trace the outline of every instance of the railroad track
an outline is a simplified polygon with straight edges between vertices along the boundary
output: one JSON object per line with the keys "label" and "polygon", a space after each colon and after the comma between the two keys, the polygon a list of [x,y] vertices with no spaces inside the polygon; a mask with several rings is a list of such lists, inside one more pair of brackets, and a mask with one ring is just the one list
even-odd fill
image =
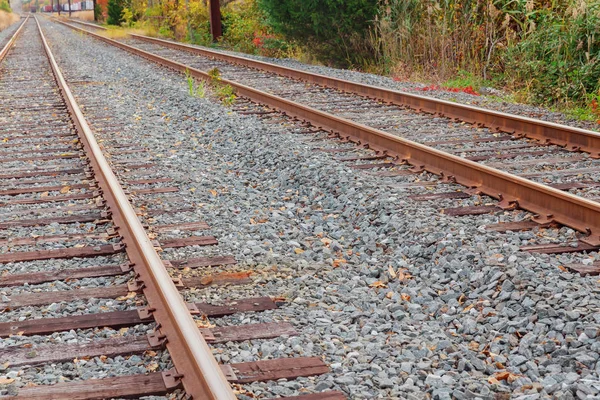
{"label": "railroad track", "polygon": [[[466,186],[468,190],[444,192],[421,196],[413,196],[415,200],[461,199],[462,204],[472,195],[484,194],[499,200],[498,204],[476,204],[465,207],[451,207],[444,212],[451,215],[471,215],[518,208],[533,213],[510,222],[488,228],[499,231],[531,229],[538,226],[565,225],[581,233],[577,246],[557,245],[541,245],[525,246],[523,250],[550,253],[597,250],[600,243],[600,205],[595,200],[599,197],[594,173],[600,170],[599,160],[600,135],[594,132],[444,101],[345,81],[164,40],[136,35],[114,40],[65,23],[72,28],[181,72],[188,71],[197,78],[207,79],[209,70],[219,69],[224,82],[236,88],[242,98],[237,107],[238,112],[276,119],[279,110],[296,120],[307,121],[313,125],[309,132],[328,131],[376,152],[341,158],[345,162],[366,162],[354,167],[372,170],[377,174],[388,176],[403,176],[426,171],[441,176],[443,182],[454,182]],[[415,119],[421,123],[421,129],[414,131],[403,129],[403,121]],[[82,23],[101,32],[103,27]],[[409,170],[401,164],[409,164],[413,167]],[[422,113],[415,115],[415,108]]]}
{"label": "railroad track", "polygon": [[[1,293],[0,336],[6,339],[0,354],[2,394],[15,399],[95,399],[163,395],[207,399],[236,398],[231,384],[312,376],[328,372],[328,366],[318,357],[275,358],[261,361],[218,365],[208,345],[297,334],[289,323],[269,323],[214,327],[207,318],[278,308],[277,299],[266,297],[238,299],[217,304],[184,302],[181,290],[250,283],[251,272],[214,272],[208,268],[236,264],[233,258],[227,255],[163,261],[158,253],[163,249],[216,245],[216,237],[195,234],[209,228],[177,194],[179,189],[153,169],[154,165],[144,158],[145,148],[108,141],[98,142],[93,131],[117,135],[119,129],[103,111],[103,105],[86,102],[86,114],[94,116],[87,121],[66,82],[36,19],[29,16],[0,53],[0,95],[2,99],[0,123],[0,161],[3,167],[0,188]],[[306,400],[346,398],[339,392],[332,391],[293,397]],[[184,222],[158,225],[153,218],[181,214]],[[37,376],[49,366],[55,374]],[[91,81],[70,84],[93,85]]]}

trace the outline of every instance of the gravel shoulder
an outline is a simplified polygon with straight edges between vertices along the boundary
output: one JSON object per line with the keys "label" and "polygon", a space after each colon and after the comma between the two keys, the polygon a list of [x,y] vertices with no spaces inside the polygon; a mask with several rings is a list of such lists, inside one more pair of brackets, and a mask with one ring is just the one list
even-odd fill
{"label": "gravel shoulder", "polygon": [[[341,389],[352,399],[592,398],[600,393],[600,347],[596,339],[600,328],[600,295],[595,278],[570,274],[558,267],[570,262],[589,262],[598,258],[597,253],[553,256],[520,252],[519,245],[546,238],[561,242],[572,240],[574,233],[566,228],[501,234],[484,230],[485,224],[523,219],[522,211],[456,218],[439,213],[444,206],[459,206],[462,201],[415,202],[408,198],[410,194],[459,190],[457,185],[445,184],[429,189],[412,183],[433,179],[427,175],[386,178],[351,168],[320,148],[336,148],[345,146],[323,136],[294,134],[288,125],[270,124],[250,116],[242,116],[214,102],[189,96],[185,78],[51,22],[42,23],[57,58],[69,80],[101,82],[93,87],[108,112],[126,127],[116,140],[144,145],[165,174],[172,178],[219,240],[218,252],[237,256],[239,268],[257,270],[253,285],[196,291],[185,296],[217,302],[242,296],[268,295],[285,297],[289,302],[278,310],[257,314],[237,315],[211,321],[219,325],[241,322],[291,321],[301,334],[295,337],[221,345],[214,350],[221,361],[240,361],[281,356],[322,356],[332,368],[331,374],[287,382],[256,383],[242,387],[260,398],[300,394],[300,388],[312,390]],[[384,78],[313,66],[305,67],[327,73],[400,88],[401,84]],[[205,255],[214,250],[195,247],[185,255]],[[486,204],[492,199],[482,198],[475,200]],[[84,85],[73,87],[76,96]],[[174,250],[165,256],[179,256]]]}

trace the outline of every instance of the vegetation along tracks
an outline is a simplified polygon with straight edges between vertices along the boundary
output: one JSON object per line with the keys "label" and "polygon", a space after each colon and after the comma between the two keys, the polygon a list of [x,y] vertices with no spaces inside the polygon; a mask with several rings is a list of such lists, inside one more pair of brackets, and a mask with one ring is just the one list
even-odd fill
{"label": "vegetation along tracks", "polygon": [[[186,224],[143,226],[155,215],[183,213],[189,209],[163,207],[152,202],[152,195],[178,193],[178,187],[168,187],[169,178],[138,179],[136,171],[151,175],[153,164],[142,158],[130,158],[131,154],[144,154],[144,148],[97,142],[93,130],[119,130],[98,107],[94,118],[87,122],[57,64],[37,20],[29,16],[2,52],[5,56],[0,68],[0,95],[2,99],[0,158],[3,168],[0,185],[2,245],[0,286],[2,290],[0,334],[9,343],[2,349],[0,364],[17,378],[23,371],[16,370],[52,364],[63,368],[61,379],[53,375],[43,386],[27,380],[27,372],[19,379],[19,386],[9,389],[9,399],[92,399],[160,395],[181,391],[193,398],[208,399],[236,398],[230,384],[314,375],[327,372],[328,368],[320,358],[304,357],[219,365],[207,344],[294,335],[294,329],[286,322],[219,327],[198,324],[209,317],[277,308],[277,302],[269,297],[243,299],[227,304],[185,303],[179,292],[191,288],[248,283],[251,273],[210,274],[180,279],[173,276],[172,271],[235,264],[230,255],[164,262],[157,253],[163,248],[216,245],[215,237],[190,235],[176,239],[161,239],[161,233],[175,230],[193,232],[209,228],[203,221],[188,220]],[[118,363],[107,363],[111,378],[84,361],[93,358],[106,359],[133,355],[144,360],[144,369],[123,367],[129,374],[109,369]],[[85,376],[101,379],[67,379],[70,361],[81,364]],[[340,392],[302,396],[307,399],[342,399]],[[9,385],[16,380],[8,377],[2,385]]]}
{"label": "vegetation along tracks", "polygon": [[[219,70],[221,82],[234,87],[239,95],[282,112],[376,151],[391,160],[382,164],[372,163],[368,169],[396,168],[399,163],[412,164],[412,172],[427,171],[467,187],[470,193],[485,194],[500,200],[496,207],[508,209],[517,207],[532,212],[534,224],[563,224],[585,234],[579,249],[596,249],[600,242],[600,205],[593,200],[597,197],[597,182],[584,178],[596,170],[600,135],[594,132],[401,92],[354,83],[163,40],[135,35],[116,40],[67,24],[71,27],[161,64],[202,79],[211,79],[209,71]],[[403,130],[403,121],[417,119],[422,124],[419,130]],[[407,171],[381,171],[386,174],[403,174]],[[513,228],[530,227],[530,220]],[[425,114],[414,116],[415,109]]]}

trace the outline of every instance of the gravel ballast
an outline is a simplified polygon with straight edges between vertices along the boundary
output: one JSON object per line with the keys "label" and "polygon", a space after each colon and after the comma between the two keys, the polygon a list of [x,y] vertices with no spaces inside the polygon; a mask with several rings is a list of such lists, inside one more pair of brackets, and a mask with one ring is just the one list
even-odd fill
{"label": "gravel ballast", "polygon": [[[259,295],[284,296],[289,302],[278,310],[210,320],[217,325],[288,320],[297,328],[300,336],[215,346],[215,353],[223,363],[282,356],[322,356],[332,369],[330,374],[287,382],[254,383],[242,387],[258,396],[297,395],[302,387],[311,392],[337,388],[353,399],[399,399],[550,398],[592,398],[600,393],[600,347],[596,339],[600,325],[598,279],[564,272],[563,264],[597,259],[596,252],[589,256],[578,253],[553,256],[520,252],[519,245],[549,238],[561,242],[572,240],[575,234],[567,228],[501,234],[484,230],[483,225],[524,217],[520,210],[457,218],[439,213],[441,208],[461,205],[461,200],[417,202],[408,199],[410,194],[460,189],[455,185],[439,185],[432,189],[402,184],[433,179],[429,175],[390,177],[375,176],[335,160],[336,155],[316,150],[344,146],[318,135],[300,135],[283,126],[265,123],[254,117],[238,115],[221,105],[189,96],[186,78],[53,23],[41,22],[68,80],[101,82],[101,84],[72,86],[76,95],[102,102],[115,121],[126,124],[121,134],[110,139],[146,146],[162,175],[172,177],[186,200],[196,205],[196,215],[211,226],[209,233],[219,239],[218,253],[236,255],[240,269],[255,269],[254,284],[187,292],[189,298],[215,301]],[[216,250],[201,247],[165,252],[165,256],[200,256]],[[488,202],[492,199],[463,199],[462,203]],[[176,216],[162,215],[163,224]]]}

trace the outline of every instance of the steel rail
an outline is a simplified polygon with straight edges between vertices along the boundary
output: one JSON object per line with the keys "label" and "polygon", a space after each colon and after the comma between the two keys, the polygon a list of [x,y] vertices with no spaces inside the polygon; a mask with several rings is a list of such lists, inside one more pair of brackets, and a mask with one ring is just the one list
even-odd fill
{"label": "steel rail", "polygon": [[[199,54],[203,56],[269,72],[295,79],[356,94],[401,106],[406,106],[419,111],[451,118],[455,118],[469,123],[522,137],[538,140],[542,143],[557,145],[572,151],[581,151],[589,153],[593,158],[600,158],[600,133],[579,128],[481,108],[420,95],[363,84],[295,69],[275,64],[227,54],[167,40],[135,34],[128,34],[134,38],[163,45],[173,48]],[[94,26],[88,23],[77,21],[78,24]],[[93,26],[102,29],[106,28]]]}
{"label": "steel rail", "polygon": [[395,90],[353,82],[328,76],[303,71],[270,63],[232,55],[175,42],[136,34],[128,34],[133,38],[161,44],[175,49],[184,50],[223,61],[269,72],[323,86],[337,89],[401,106],[405,106],[423,112],[461,120],[470,123],[515,135],[517,137],[525,137],[537,140],[545,144],[551,144],[561,146],[573,151],[585,151],[595,158],[600,158],[600,134],[592,131],[501,112]]}
{"label": "steel rail", "polygon": [[[222,79],[222,83],[231,85],[241,95],[279,110],[293,117],[309,121],[314,125],[336,133],[344,138],[387,154],[414,166],[416,171],[425,170],[470,188],[474,191],[501,200],[500,206],[508,208],[518,207],[536,214],[535,221],[541,223],[556,222],[589,235],[581,240],[593,246],[600,246],[600,204],[472,161],[390,134],[386,132],[333,115],[229,80]],[[61,22],[72,29],[77,30],[110,44],[180,72],[187,72],[199,79],[210,79],[207,73],[182,64],[139,49],[72,25]]]}
{"label": "steel rail", "polygon": [[19,27],[15,32],[11,38],[3,48],[0,52],[0,63],[3,61],[11,47],[12,47],[17,38],[20,34],[22,30],[29,18],[29,14],[21,23]]}
{"label": "steel rail", "polygon": [[172,377],[176,383],[180,378],[186,393],[197,399],[232,400],[236,398],[226,378],[191,316],[190,312],[164,266],[153,245],[106,159],[73,96],[59,68],[43,33],[38,20],[34,16],[49,60],[56,79],[71,115],[95,175],[119,232],[126,246],[126,250],[135,270],[139,275],[139,281],[150,307],[149,311],[159,325],[159,339],[164,340],[179,376]]}

